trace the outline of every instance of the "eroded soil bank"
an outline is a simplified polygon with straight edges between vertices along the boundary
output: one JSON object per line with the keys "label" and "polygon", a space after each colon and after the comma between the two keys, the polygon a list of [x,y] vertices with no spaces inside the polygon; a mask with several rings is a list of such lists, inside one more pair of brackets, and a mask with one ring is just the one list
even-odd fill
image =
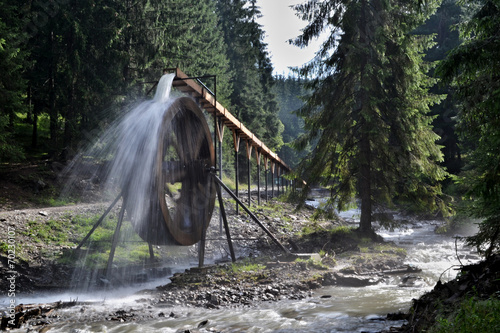
{"label": "eroded soil bank", "polygon": [[[474,265],[467,265],[460,268],[460,272],[455,280],[445,283],[438,282],[432,291],[423,295],[418,299],[414,300],[412,306],[405,317],[408,321],[398,332],[427,332],[440,320],[453,320],[455,313],[464,303],[471,302],[471,311],[464,315],[471,316],[482,315],[487,321],[487,316],[496,322],[496,333],[498,330],[499,326],[492,312],[488,313],[473,313],[473,304],[479,301],[494,300],[498,300],[500,289],[500,255],[494,255],[487,259]],[[452,332],[465,332],[469,330],[478,332],[481,331],[479,327],[474,328],[456,327]],[[451,327],[445,331],[451,331]],[[475,322],[471,319],[471,323]]]}

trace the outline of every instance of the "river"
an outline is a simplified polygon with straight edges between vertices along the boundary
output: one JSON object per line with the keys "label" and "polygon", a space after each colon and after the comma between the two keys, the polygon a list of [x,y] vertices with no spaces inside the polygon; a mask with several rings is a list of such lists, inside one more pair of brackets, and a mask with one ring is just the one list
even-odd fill
{"label": "river", "polygon": [[[79,300],[103,300],[102,305],[94,305],[86,308],[76,307],[65,310],[74,321],[51,325],[47,332],[71,332],[75,333],[108,332],[175,332],[188,330],[204,332],[375,332],[395,326],[401,326],[404,321],[389,321],[384,318],[386,314],[408,310],[413,299],[432,289],[439,278],[444,282],[454,278],[457,272],[454,268],[461,264],[469,264],[479,260],[478,256],[461,242],[449,236],[435,234],[434,230],[440,222],[432,220],[412,221],[403,228],[391,231],[379,228],[378,232],[385,240],[392,241],[407,249],[406,263],[421,268],[422,272],[403,275],[395,275],[374,286],[364,287],[327,287],[311,292],[310,297],[302,300],[264,303],[257,308],[243,308],[210,310],[177,306],[164,309],[148,305],[141,296],[134,295],[134,290],[122,290],[118,297],[116,291],[112,294],[86,295]],[[85,323],[78,322],[80,313],[84,311],[105,312],[109,313],[123,309],[129,312],[137,311],[150,312],[153,319],[136,323],[113,321]],[[357,219],[357,210],[342,213],[343,217],[354,223]],[[28,298],[25,302],[40,302],[40,299]],[[71,295],[53,295],[63,300]],[[12,332],[27,332],[25,328]],[[165,284],[164,280],[152,283]],[[151,283],[140,288],[152,287]]]}

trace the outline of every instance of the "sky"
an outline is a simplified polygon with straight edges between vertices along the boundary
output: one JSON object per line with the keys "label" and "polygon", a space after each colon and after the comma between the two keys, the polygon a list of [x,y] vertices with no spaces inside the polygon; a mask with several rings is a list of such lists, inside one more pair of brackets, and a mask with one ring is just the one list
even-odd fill
{"label": "sky", "polygon": [[288,67],[294,67],[303,65],[313,59],[315,52],[319,49],[321,42],[316,40],[306,48],[302,49],[294,45],[289,45],[288,40],[293,39],[301,34],[301,29],[306,26],[306,22],[297,17],[293,9],[288,6],[305,2],[302,0],[258,0],[257,4],[260,8],[263,16],[257,21],[264,26],[262,28],[265,32],[265,41],[268,45],[267,49],[270,55],[274,68],[274,75],[288,75],[290,71]]}

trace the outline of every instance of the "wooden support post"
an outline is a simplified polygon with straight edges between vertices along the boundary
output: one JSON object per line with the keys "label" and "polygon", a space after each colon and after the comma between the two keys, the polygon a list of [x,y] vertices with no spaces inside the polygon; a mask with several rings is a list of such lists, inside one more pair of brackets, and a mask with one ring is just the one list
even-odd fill
{"label": "wooden support post", "polygon": [[246,141],[247,160],[247,164],[248,188],[248,205],[251,206],[251,171],[250,166],[251,168],[251,162],[250,164],[252,150],[253,146],[251,144],[249,140]]}
{"label": "wooden support post", "polygon": [[[236,132],[235,130],[232,131],[233,135],[233,138],[235,154],[234,153],[235,167],[235,178],[236,196],[239,197],[239,176],[238,159],[238,155],[240,143],[240,137]],[[239,212],[239,206],[240,205],[236,204],[236,213],[238,216]]]}
{"label": "wooden support post", "polygon": [[122,205],[119,215],[119,216],[116,228],[113,236],[112,245],[108,259],[106,271],[106,276],[108,280],[111,280],[112,264],[116,248],[119,238],[119,234],[123,219],[125,211],[125,205]]}
{"label": "wooden support post", "polygon": [[228,246],[230,251],[232,262],[235,262],[236,260],[235,254],[232,242],[226,215],[222,196],[221,187],[218,183],[216,187],[220,209],[221,207],[221,215],[223,220],[226,236],[228,242]]}
{"label": "wooden support post", "polygon": [[[221,180],[223,177],[222,155],[222,148],[224,132],[225,127],[223,122],[221,118],[218,118],[217,125],[217,137],[219,141],[219,163],[218,161],[219,167],[219,176]],[[219,222],[219,233],[222,234],[223,225],[221,209],[219,206],[220,215]]]}
{"label": "wooden support post", "polygon": [[204,258],[205,248],[206,238],[205,231],[202,231],[203,235],[200,241],[199,242],[198,255],[199,259],[198,266],[199,268],[203,267],[204,263]]}
{"label": "wooden support post", "polygon": [[255,149],[255,150],[257,166],[257,202],[259,206],[261,204],[260,189],[260,160],[261,154],[258,148]]}
{"label": "wooden support post", "polygon": [[268,159],[267,155],[264,155],[264,165],[265,173],[264,171],[265,177],[265,193],[266,203],[268,200]]}
{"label": "wooden support post", "polygon": [[150,263],[153,264],[154,262],[154,251],[153,247],[151,243],[148,243],[149,249],[150,259]]}
{"label": "wooden support post", "polygon": [[[220,168],[219,176],[222,180],[222,148],[223,138],[224,134],[225,126],[222,120],[223,119],[217,118],[218,119],[217,122],[216,128],[217,134],[217,138],[219,142],[219,168]],[[233,134],[234,136],[234,131]]]}
{"label": "wooden support post", "polygon": [[280,191],[281,180],[280,175],[280,167],[278,164],[276,167],[277,186],[277,195],[279,196],[281,194]]}
{"label": "wooden support post", "polygon": [[198,244],[198,252],[199,262],[198,264],[199,268],[203,267],[204,263],[205,248],[206,242],[206,229],[205,222],[204,220],[202,227],[201,236],[200,240]]}
{"label": "wooden support post", "polygon": [[99,219],[92,228],[87,234],[84,238],[79,244],[76,248],[77,251],[89,238],[96,229],[102,222],[107,215],[116,204],[121,197],[121,193],[120,193]]}
{"label": "wooden support post", "polygon": [[237,198],[234,194],[221,180],[216,177],[218,176],[213,175],[217,183],[235,200],[238,204],[242,206],[242,207],[248,214],[263,230],[280,248],[284,253],[289,254],[290,254],[290,251],[284,247],[274,235],[269,231],[247,207]]}
{"label": "wooden support post", "polygon": [[275,163],[271,161],[271,187],[272,185],[271,197],[274,198],[274,177]]}

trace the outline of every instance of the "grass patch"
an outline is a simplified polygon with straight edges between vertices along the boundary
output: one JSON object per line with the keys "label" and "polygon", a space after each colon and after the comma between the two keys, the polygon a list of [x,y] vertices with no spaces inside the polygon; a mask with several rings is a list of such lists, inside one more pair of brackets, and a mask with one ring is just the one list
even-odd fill
{"label": "grass patch", "polygon": [[[91,235],[88,241],[84,246],[83,251],[79,254],[79,258],[75,261],[87,268],[104,268],[108,260],[117,221],[117,217],[110,214]],[[119,244],[116,248],[113,264],[119,266],[142,264],[145,259],[149,259],[149,247],[135,232],[130,223],[123,223],[120,232]],[[99,219],[100,215],[92,217],[78,217],[73,220],[75,229],[75,234],[78,235],[78,240],[82,239]],[[75,259],[73,254],[69,253],[60,258],[61,262],[71,263],[71,258]]]}
{"label": "grass patch", "polygon": [[[68,248],[74,248],[87,234],[99,219],[101,214],[90,216],[76,216],[72,219],[68,216],[57,220],[48,220],[44,221],[34,220],[27,223],[27,230],[21,233],[30,238],[30,242],[38,246],[44,255],[60,263],[75,266],[83,265],[88,268],[104,268],[108,259],[117,222],[116,214],[109,214],[95,230],[79,252]],[[150,257],[148,245],[135,233],[130,223],[123,223],[120,233],[119,243],[115,251],[114,264],[118,266],[125,265],[141,264]],[[52,246],[61,246],[67,248],[55,253]],[[1,242],[0,251],[7,249]],[[19,251],[27,251],[26,246]]]}
{"label": "grass patch", "polygon": [[477,300],[475,297],[471,297],[461,302],[457,309],[447,317],[438,318],[436,324],[428,331],[434,333],[461,333],[478,332],[487,333],[500,332],[500,299]]}
{"label": "grass patch", "polygon": [[246,261],[232,263],[231,266],[231,271],[238,274],[239,273],[254,272],[258,272],[263,270],[267,267],[265,265],[255,262],[251,262],[244,260]]}
{"label": "grass patch", "polygon": [[295,262],[300,264],[301,263],[305,264],[308,268],[320,270],[329,270],[329,267],[325,265],[320,261],[316,260],[312,258],[306,259],[301,258],[297,258],[296,260],[295,258]]}
{"label": "grass patch", "polygon": [[69,240],[68,233],[68,222],[63,220],[48,220],[44,222],[42,221],[34,220],[28,222],[28,230],[22,233],[30,238],[35,243],[41,243],[49,245],[55,245],[59,246],[72,245],[67,241]]}
{"label": "grass patch", "polygon": [[[26,262],[27,260],[26,256],[23,254],[23,250],[27,247],[18,243],[17,241],[14,248],[16,261],[22,261]],[[0,253],[7,257],[9,253],[8,254],[9,249],[12,250],[12,248],[9,248],[9,244],[7,242],[1,241],[0,244]]]}
{"label": "grass patch", "polygon": [[305,226],[302,229],[299,234],[299,236],[304,237],[311,236],[319,233],[326,232],[328,231],[323,227],[320,224],[317,220],[313,220]]}
{"label": "grass patch", "polygon": [[332,235],[332,236],[336,235],[340,236],[345,235],[354,235],[355,228],[344,226],[338,226],[330,230],[330,232]]}

